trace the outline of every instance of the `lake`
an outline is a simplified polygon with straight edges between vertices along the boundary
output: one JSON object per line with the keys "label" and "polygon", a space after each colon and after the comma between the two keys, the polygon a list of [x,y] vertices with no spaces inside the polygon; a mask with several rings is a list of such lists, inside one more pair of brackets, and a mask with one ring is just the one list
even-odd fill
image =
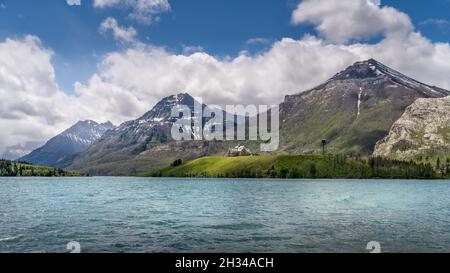
{"label": "lake", "polygon": [[443,181],[341,180],[284,180],[136,178],[84,177],[80,178],[0,178],[0,252],[68,252],[66,245],[71,241],[80,242],[82,252],[287,252],[291,253],[316,252],[368,252],[365,245],[372,240],[380,243],[382,252],[450,252],[450,182]]}

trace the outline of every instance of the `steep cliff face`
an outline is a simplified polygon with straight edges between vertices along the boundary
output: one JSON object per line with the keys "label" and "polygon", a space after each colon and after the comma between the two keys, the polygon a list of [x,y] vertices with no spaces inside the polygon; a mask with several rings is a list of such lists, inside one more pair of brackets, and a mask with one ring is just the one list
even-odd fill
{"label": "steep cliff face", "polygon": [[417,100],[410,106],[406,110],[399,120],[395,122],[387,136],[376,144],[374,155],[383,156],[401,159],[415,159],[419,156],[437,155],[450,152],[450,96],[443,98],[432,98],[426,99],[422,98]]}

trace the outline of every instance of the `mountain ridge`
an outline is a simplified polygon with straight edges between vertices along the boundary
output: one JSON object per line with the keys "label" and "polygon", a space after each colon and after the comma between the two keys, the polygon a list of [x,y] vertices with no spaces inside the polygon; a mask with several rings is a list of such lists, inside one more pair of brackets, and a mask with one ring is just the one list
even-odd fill
{"label": "mountain ridge", "polygon": [[70,163],[70,158],[80,152],[84,150],[97,139],[101,137],[105,132],[116,127],[110,122],[100,123],[90,120],[83,121],[79,121],[75,124],[61,133],[47,141],[44,145],[36,149],[27,155],[23,156],[18,160],[39,165],[61,168],[67,167]]}

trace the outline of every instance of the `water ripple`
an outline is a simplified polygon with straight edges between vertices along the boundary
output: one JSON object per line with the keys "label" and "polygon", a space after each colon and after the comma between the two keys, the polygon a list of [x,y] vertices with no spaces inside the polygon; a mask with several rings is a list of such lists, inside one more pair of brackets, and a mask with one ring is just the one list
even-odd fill
{"label": "water ripple", "polygon": [[245,180],[234,181],[217,179],[154,179],[97,177],[99,178],[0,178],[0,252],[67,252],[66,245],[69,241],[80,241],[83,252],[365,252],[367,242],[375,240],[381,243],[384,252],[450,252],[450,182],[402,181],[321,180],[317,181]]}

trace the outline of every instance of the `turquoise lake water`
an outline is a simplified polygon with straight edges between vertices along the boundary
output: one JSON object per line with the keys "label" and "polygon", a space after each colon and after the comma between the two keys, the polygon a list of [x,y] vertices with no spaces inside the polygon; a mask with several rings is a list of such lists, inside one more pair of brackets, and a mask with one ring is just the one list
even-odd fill
{"label": "turquoise lake water", "polygon": [[365,247],[370,240],[380,242],[382,252],[450,252],[450,182],[442,181],[336,180],[258,180],[126,178],[94,177],[90,178],[0,178],[0,252],[68,252],[65,247],[70,240],[80,242],[82,252],[308,252],[368,252]]}

